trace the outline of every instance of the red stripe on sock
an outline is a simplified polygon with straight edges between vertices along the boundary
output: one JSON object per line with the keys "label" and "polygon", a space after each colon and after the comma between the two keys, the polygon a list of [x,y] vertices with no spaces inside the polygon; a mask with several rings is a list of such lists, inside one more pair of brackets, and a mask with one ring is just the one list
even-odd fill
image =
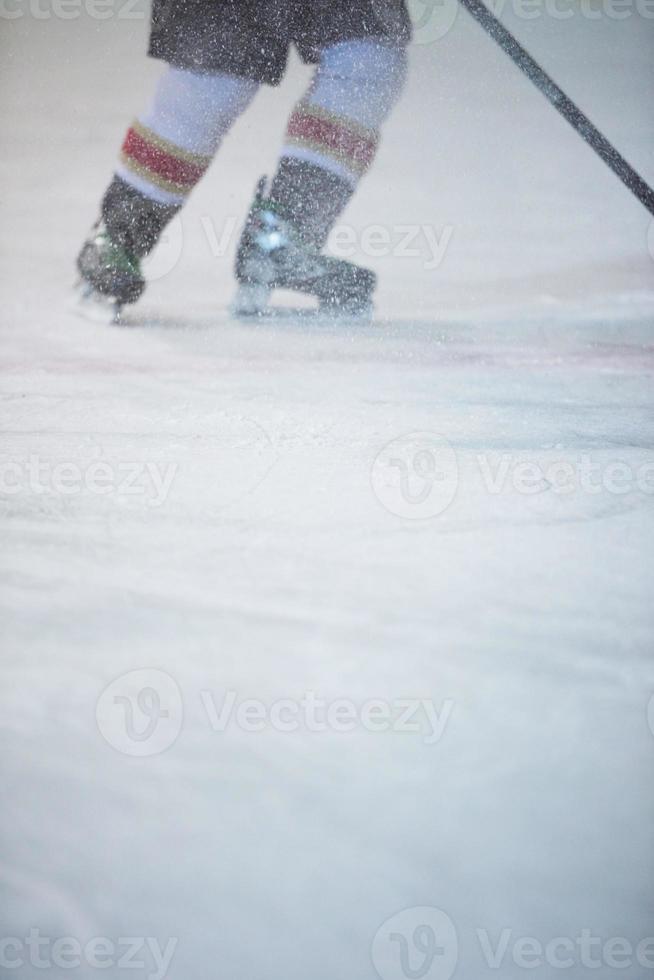
{"label": "red stripe on sock", "polygon": [[206,167],[199,166],[180,159],[151,144],[131,127],[127,134],[122,148],[125,155],[165,180],[190,188],[194,186],[205,173]]}
{"label": "red stripe on sock", "polygon": [[330,151],[342,156],[359,168],[367,168],[373,160],[377,146],[377,138],[367,138],[348,129],[346,123],[341,124],[310,115],[305,110],[293,114],[289,121],[287,132],[289,137],[323,145]]}

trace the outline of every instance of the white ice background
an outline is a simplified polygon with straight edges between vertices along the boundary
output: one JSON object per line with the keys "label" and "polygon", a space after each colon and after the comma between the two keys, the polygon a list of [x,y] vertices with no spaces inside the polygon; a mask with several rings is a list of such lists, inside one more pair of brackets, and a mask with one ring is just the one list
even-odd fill
{"label": "white ice background", "polygon": [[[542,945],[587,931],[636,944],[654,932],[653,373],[654,238],[648,214],[462,10],[444,37],[413,46],[407,94],[387,127],[377,165],[343,220],[356,231],[358,256],[380,274],[377,321],[369,327],[280,322],[253,328],[230,322],[231,262],[238,228],[258,175],[272,169],[289,109],[307,82],[308,70],[294,61],[281,89],[265,91],[238,125],[150,270],[158,278],[121,328],[88,324],[66,310],[75,254],[90,224],[128,121],[145,103],[160,67],[144,58],[146,22],[115,16],[2,20],[2,937],[25,939],[31,930],[82,942],[123,937],[178,941],[168,976],[174,980],[403,980],[399,935],[405,934],[415,975],[429,980],[652,976],[633,954],[623,970],[604,952],[596,969],[543,962],[529,971],[514,956],[516,939],[533,936]],[[654,179],[654,22],[632,8],[625,19],[502,15],[532,52],[650,182]],[[219,710],[228,692],[269,705],[308,693],[359,708],[371,700],[428,699],[445,718],[443,736],[430,743],[422,731],[213,730],[208,695]],[[437,269],[420,238],[417,255],[366,255],[360,236],[380,224],[395,244],[401,227],[427,225],[448,245]],[[163,743],[129,742],[125,712],[143,685],[159,694]],[[154,976],[153,965],[45,969],[30,964],[24,946],[20,977]],[[431,922],[446,949],[422,975],[417,929]],[[511,941],[498,969],[484,961],[479,931]],[[173,474],[163,499],[157,498],[147,473]],[[142,494],[128,492],[126,470],[140,476]],[[88,476],[104,463],[105,493]],[[556,472],[573,482],[567,494],[556,484]]]}

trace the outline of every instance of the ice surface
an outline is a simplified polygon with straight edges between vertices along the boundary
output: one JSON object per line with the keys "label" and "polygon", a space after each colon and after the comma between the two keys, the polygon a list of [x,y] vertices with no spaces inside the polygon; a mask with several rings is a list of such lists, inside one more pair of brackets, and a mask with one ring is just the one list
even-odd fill
{"label": "ice surface", "polygon": [[[622,937],[634,944],[652,933],[653,730],[652,595],[653,288],[647,214],[462,12],[446,38],[413,48],[411,82],[373,171],[346,218],[354,229],[422,224],[453,231],[442,264],[427,270],[429,255],[368,258],[380,273],[379,323],[359,328],[281,321],[254,328],[230,322],[231,254],[214,255],[210,243],[243,214],[259,172],[272,167],[288,109],[306,81],[308,71],[294,62],[281,91],[261,92],[185,213],[181,254],[173,231],[151,270],[161,275],[121,329],[86,323],[66,311],[73,257],[90,222],[125,125],[146,99],[159,67],[143,59],[144,21],[22,18],[3,23],[2,300],[3,384],[3,779],[2,936],[149,938],[178,940],[168,977],[306,980],[403,980],[398,940],[372,942],[382,924],[401,910],[434,906],[448,915],[458,934],[457,980],[524,977],[510,950],[518,937]],[[628,19],[506,20],[558,81],[652,181],[652,22],[633,13]],[[228,691],[267,705],[313,692],[324,700],[429,699],[445,723],[442,737],[429,745],[424,732],[290,732],[211,729],[206,691],[219,709]],[[117,676],[146,667],[173,678],[160,692],[179,736],[167,750],[143,758],[117,750],[123,708],[98,696]],[[478,929],[496,942],[510,928],[511,944],[499,971],[484,962]],[[15,977],[95,976],[94,968],[40,970],[26,961]],[[424,977],[449,980],[452,942]],[[412,912],[402,926],[409,944],[428,913]],[[104,493],[87,481],[97,462],[106,463]],[[548,979],[562,974],[550,961],[530,973]],[[617,976],[607,953],[592,976]],[[632,956],[624,978],[650,975]],[[127,471],[139,477],[142,494],[127,492]],[[556,474],[573,483],[561,494]]]}

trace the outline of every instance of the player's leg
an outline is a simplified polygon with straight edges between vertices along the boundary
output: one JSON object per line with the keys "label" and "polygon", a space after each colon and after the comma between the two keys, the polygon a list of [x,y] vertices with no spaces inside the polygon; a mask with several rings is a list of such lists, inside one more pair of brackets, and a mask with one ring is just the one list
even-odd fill
{"label": "player's leg", "polygon": [[[251,210],[238,254],[237,279],[251,287],[251,313],[266,293],[255,287],[258,280],[316,294],[325,305],[367,306],[374,284],[373,274],[344,262],[319,256],[333,225],[344,210],[376,155],[382,126],[401,93],[406,73],[405,45],[367,37],[333,44],[321,51],[319,64],[312,85],[293,111],[288,125],[279,165],[267,195],[260,194]],[[291,241],[273,254],[282,270],[272,270],[270,241],[279,241],[279,222],[284,222],[283,242]],[[248,292],[241,290],[243,312],[248,311]],[[314,281],[308,282],[311,274],[306,270],[314,270]]]}
{"label": "player's leg", "polygon": [[271,198],[289,214],[302,230],[304,238],[319,247],[323,246],[334,223],[348,204],[361,179],[371,166],[379,145],[381,127],[400,95],[406,74],[405,48],[369,40],[360,40],[337,44],[324,50],[313,84],[290,117],[278,169],[271,186]]}
{"label": "player's leg", "polygon": [[230,3],[153,0],[148,54],[170,65],[159,86],[151,109],[128,131],[120,166],[103,200],[101,219],[78,259],[84,294],[95,300],[102,294],[108,297],[108,309],[136,299],[144,287],[138,260],[154,246],[164,227],[178,211],[206,169],[223,136],[262,83],[277,84],[284,73],[290,40],[294,35],[297,0],[275,0],[275,4],[259,4],[252,0]]}
{"label": "player's leg", "polygon": [[78,267],[84,286],[106,296],[118,305],[136,301],[145,287],[139,262],[155,245],[164,228],[183,206],[191,191],[205,173],[224,136],[252,99],[258,88],[257,81],[224,74],[198,74],[170,66],[159,82],[152,104],[130,127],[123,143],[119,165],[102,201],[100,218],[78,256]]}

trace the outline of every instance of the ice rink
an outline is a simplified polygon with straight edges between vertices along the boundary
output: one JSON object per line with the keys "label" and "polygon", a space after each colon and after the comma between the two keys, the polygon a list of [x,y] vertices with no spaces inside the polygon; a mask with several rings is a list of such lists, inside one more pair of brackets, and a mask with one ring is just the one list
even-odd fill
{"label": "ice rink", "polygon": [[[67,310],[75,255],[93,219],[126,125],[145,103],[161,67],[144,59],[146,25],[141,8],[115,4],[111,18],[34,16],[35,7],[14,2],[2,25],[2,450],[2,850],[0,860],[0,974],[19,978],[123,976],[178,980],[506,980],[654,975],[654,681],[654,397],[654,230],[647,213],[464,13],[440,39],[420,28],[406,94],[388,126],[379,159],[343,221],[342,237],[380,276],[377,319],[367,327],[282,319],[251,327],[230,321],[231,264],[239,226],[258,175],[273,168],[286,117],[310,75],[295,59],[280,90],[265,90],[233,131],[207,177],[151,262],[152,286],[119,328],[87,323]],[[521,19],[507,4],[502,19],[651,183],[654,178],[654,22],[633,7],[623,20],[606,15]]]}

